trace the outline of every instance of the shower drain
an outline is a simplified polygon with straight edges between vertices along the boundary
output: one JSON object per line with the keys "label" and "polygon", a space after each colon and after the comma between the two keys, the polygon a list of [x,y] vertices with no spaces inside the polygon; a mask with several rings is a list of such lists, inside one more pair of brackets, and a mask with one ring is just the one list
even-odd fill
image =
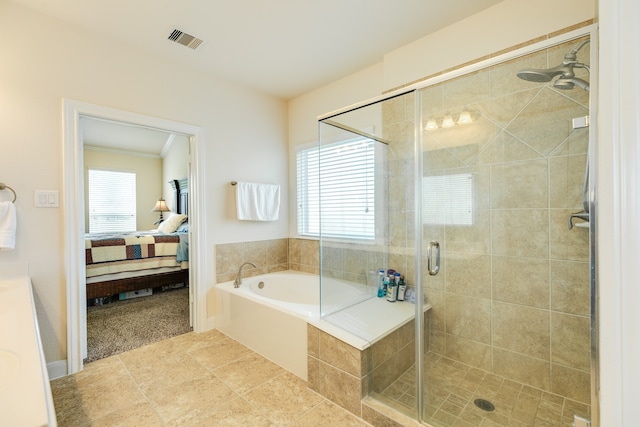
{"label": "shower drain", "polygon": [[495,408],[494,404],[487,400],[483,399],[476,399],[475,401],[474,399],[474,404],[479,408],[485,411],[493,411],[496,409]]}

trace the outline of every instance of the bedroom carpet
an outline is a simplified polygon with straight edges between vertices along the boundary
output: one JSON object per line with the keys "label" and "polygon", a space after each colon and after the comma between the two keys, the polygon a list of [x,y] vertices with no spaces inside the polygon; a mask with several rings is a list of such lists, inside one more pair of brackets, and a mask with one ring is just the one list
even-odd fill
{"label": "bedroom carpet", "polygon": [[87,314],[87,334],[88,354],[84,362],[87,363],[140,347],[178,335],[190,332],[189,319],[188,288],[182,288],[163,292],[149,296],[120,301],[99,306],[88,307]]}

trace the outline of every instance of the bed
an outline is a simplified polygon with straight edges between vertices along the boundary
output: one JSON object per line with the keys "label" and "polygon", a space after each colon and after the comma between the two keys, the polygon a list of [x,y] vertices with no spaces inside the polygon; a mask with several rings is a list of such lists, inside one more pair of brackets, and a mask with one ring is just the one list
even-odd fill
{"label": "bed", "polygon": [[172,214],[154,230],[115,234],[107,233],[89,234],[85,236],[86,290],[86,300],[91,300],[149,288],[157,288],[181,284],[188,285],[189,278],[188,259],[188,189],[186,179],[171,181],[175,196],[174,204],[177,213]]}

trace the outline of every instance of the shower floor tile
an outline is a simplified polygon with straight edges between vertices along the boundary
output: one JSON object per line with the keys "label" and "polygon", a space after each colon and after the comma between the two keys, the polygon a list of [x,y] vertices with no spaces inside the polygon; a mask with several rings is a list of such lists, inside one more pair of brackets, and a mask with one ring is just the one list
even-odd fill
{"label": "shower floor tile", "polygon": [[[589,418],[590,406],[509,380],[433,353],[428,353],[425,358],[425,410],[428,422],[434,427],[515,426],[522,427],[572,427],[574,414]],[[379,395],[374,397],[413,417],[417,409],[416,401],[415,366],[407,371]],[[493,405],[493,410],[483,410],[473,402],[477,399],[483,399]]]}

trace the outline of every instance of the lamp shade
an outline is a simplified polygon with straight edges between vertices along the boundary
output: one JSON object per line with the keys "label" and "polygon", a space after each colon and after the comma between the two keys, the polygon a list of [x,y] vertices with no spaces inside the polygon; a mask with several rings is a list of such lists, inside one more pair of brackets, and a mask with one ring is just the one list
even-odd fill
{"label": "lamp shade", "polygon": [[438,126],[435,119],[431,118],[427,121],[425,128],[427,130],[433,130],[438,128]]}
{"label": "lamp shade", "polygon": [[455,123],[452,117],[449,113],[447,113],[444,118],[442,123],[442,127],[445,128],[453,127],[455,124]]}
{"label": "lamp shade", "polygon": [[152,212],[166,212],[170,210],[168,207],[164,198],[160,198],[156,203],[153,209],[152,208]]}
{"label": "lamp shade", "polygon": [[472,122],[472,118],[470,112],[466,109],[461,112],[457,123],[460,124],[468,124]]}

